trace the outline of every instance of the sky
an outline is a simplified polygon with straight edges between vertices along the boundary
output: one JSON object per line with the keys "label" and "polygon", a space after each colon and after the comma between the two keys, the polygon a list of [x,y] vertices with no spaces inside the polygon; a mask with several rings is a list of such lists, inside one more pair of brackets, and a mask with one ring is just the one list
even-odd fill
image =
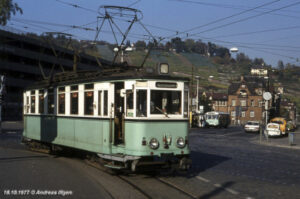
{"label": "sky", "polygon": [[[263,58],[266,63],[276,67],[279,60],[300,66],[300,0],[181,0],[14,0],[23,10],[23,14],[18,14],[12,17],[7,27],[14,28],[21,31],[42,34],[46,32],[62,32],[70,34],[75,38],[81,40],[94,40],[96,35],[96,26],[100,27],[102,20],[103,8],[100,7],[106,5],[121,6],[134,8],[141,11],[142,17],[139,18],[141,23],[136,22],[130,31],[127,39],[133,42],[139,40],[143,40],[147,41],[151,38],[148,33],[149,32],[157,38],[164,38],[163,43],[169,40],[173,37],[179,37],[183,40],[188,39],[201,40],[204,42],[211,42],[228,48],[237,47],[240,53],[244,53],[251,58]],[[97,40],[105,40],[114,43],[115,39],[112,33],[108,20],[105,20],[98,37]],[[114,15],[114,22],[124,33],[129,24],[123,21],[130,20],[124,16]],[[116,26],[112,26],[116,32],[117,41],[121,42],[121,34],[117,34],[118,32]],[[231,55],[235,57],[236,52]]]}

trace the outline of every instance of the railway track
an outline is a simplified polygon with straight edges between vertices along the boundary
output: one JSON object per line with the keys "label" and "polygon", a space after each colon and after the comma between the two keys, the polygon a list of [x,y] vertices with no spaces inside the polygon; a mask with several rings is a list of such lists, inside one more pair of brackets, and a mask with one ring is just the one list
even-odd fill
{"label": "railway track", "polygon": [[[109,174],[114,177],[127,184],[141,196],[148,199],[157,198],[191,198],[193,199],[200,198],[191,193],[185,190],[179,186],[169,181],[162,177],[156,176],[146,176],[143,174],[130,174],[126,175],[126,173],[119,174],[118,171],[113,171],[101,165],[97,159],[91,158],[87,158],[81,155],[75,154],[74,157],[82,161],[89,166],[94,168],[106,174]],[[32,145],[27,148],[31,151],[47,154],[51,154],[51,149],[50,149],[36,145]],[[119,198],[112,193],[112,191],[105,187],[105,184],[101,184],[103,188],[111,198]],[[67,155],[63,153],[62,156],[73,158],[73,156],[68,154]]]}
{"label": "railway track", "polygon": [[[179,186],[161,177],[153,176],[146,176],[142,174],[137,174],[129,175],[123,174],[113,173],[109,172],[116,177],[120,180],[131,186],[134,190],[138,191],[145,198],[151,199],[154,198],[190,198],[195,199],[200,198],[195,195],[185,190]],[[105,168],[98,163],[97,162],[93,162],[89,160],[85,160],[85,163],[92,167],[93,167],[101,171],[107,173],[108,169]],[[170,195],[170,197],[167,196]]]}

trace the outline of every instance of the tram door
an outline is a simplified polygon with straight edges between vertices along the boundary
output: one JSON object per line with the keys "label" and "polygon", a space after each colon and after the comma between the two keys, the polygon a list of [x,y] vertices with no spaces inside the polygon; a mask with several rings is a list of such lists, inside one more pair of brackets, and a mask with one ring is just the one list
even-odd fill
{"label": "tram door", "polygon": [[120,96],[121,92],[121,89],[124,89],[124,82],[116,82],[115,85],[115,92],[114,101],[115,99],[114,105],[115,103],[114,110],[115,114],[114,119],[114,143],[115,145],[124,143],[124,107],[124,98]]}

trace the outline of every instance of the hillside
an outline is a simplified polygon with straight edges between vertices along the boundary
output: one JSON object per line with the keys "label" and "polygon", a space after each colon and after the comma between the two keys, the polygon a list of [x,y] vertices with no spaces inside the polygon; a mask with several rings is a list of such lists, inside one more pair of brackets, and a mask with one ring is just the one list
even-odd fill
{"label": "hillside", "polygon": [[[181,53],[161,51],[156,50],[151,52],[151,53],[144,65],[146,67],[156,67],[157,63],[166,62],[170,65],[170,72],[174,75],[183,76],[191,78],[193,73],[194,77],[193,87],[196,89],[196,80],[195,76],[199,76],[199,89],[202,90],[218,92],[226,92],[231,81],[239,79],[242,74],[249,74],[250,70],[249,63],[242,65],[236,63],[222,64],[215,63],[215,58],[208,57],[195,53],[189,53],[185,52]],[[278,71],[280,70],[273,70],[272,76],[273,82],[277,85],[282,85],[284,88],[284,97],[286,97],[297,103],[297,107],[300,109],[300,67],[294,67]],[[146,51],[134,51],[125,53],[125,60],[131,65],[141,65],[146,54]],[[102,49],[101,54],[106,58],[112,58],[114,53],[108,52]]]}
{"label": "hillside", "polygon": [[[226,67],[219,64],[215,64],[210,58],[200,55],[196,53],[181,53],[171,52],[153,51],[147,60],[145,66],[151,67],[155,67],[157,63],[162,62],[167,62],[170,66],[170,71],[174,74],[172,75],[186,76],[191,78],[193,73],[194,76],[199,76],[199,84],[201,90],[207,90],[212,89],[216,91],[223,91],[227,90],[230,80],[238,78],[241,74],[240,70],[232,74],[232,70]],[[126,58],[129,64],[136,65],[140,65],[142,62],[146,53],[142,51],[134,51],[128,53]],[[196,80],[194,80],[194,85],[196,85]]]}

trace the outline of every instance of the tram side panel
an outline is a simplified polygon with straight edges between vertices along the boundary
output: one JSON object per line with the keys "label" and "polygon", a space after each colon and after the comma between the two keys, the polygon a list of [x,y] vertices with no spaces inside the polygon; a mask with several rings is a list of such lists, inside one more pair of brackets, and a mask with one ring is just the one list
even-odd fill
{"label": "tram side panel", "polygon": [[89,151],[93,152],[104,153],[110,153],[109,146],[109,120],[103,120],[87,118],[86,119],[76,118],[61,117],[47,116],[41,116],[27,115],[23,117],[25,123],[23,136],[27,138],[40,141],[59,145],[66,146]]}
{"label": "tram side panel", "polygon": [[108,121],[109,120],[105,120],[93,119],[88,118],[86,119],[76,119],[74,127],[75,138],[74,147],[76,148],[85,150],[93,152],[101,152],[103,148],[103,138],[107,136],[103,136],[104,132],[109,132],[106,128]]}

